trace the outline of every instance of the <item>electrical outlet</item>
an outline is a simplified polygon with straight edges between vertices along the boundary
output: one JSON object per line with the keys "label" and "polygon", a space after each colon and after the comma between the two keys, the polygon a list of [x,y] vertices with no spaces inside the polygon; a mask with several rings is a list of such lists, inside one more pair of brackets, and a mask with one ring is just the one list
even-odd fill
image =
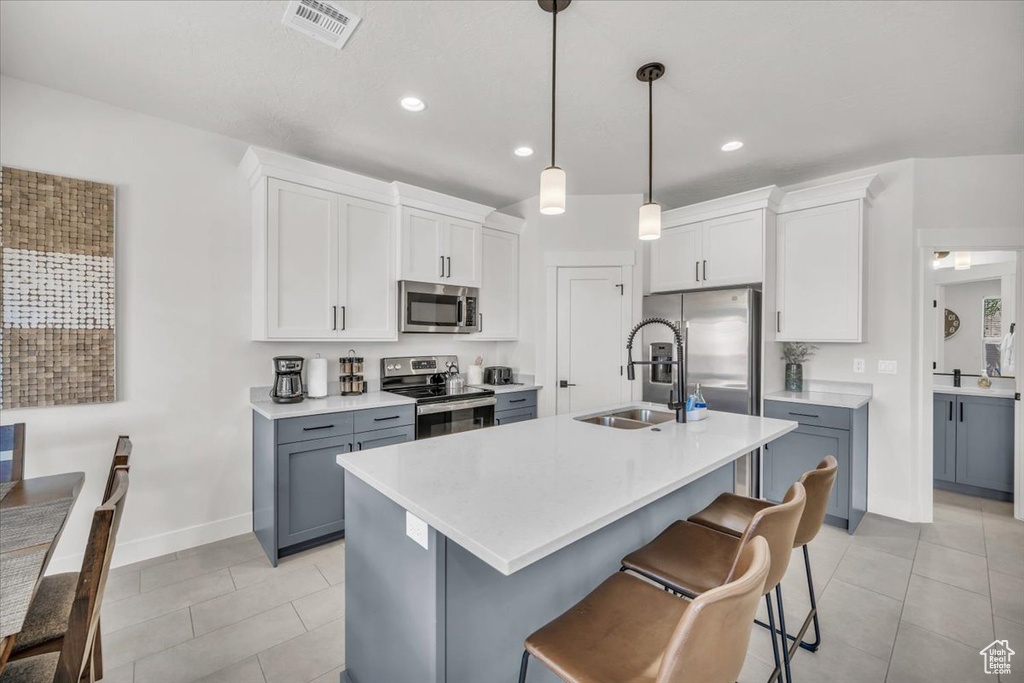
{"label": "electrical outlet", "polygon": [[878,360],[878,374],[897,374],[897,361],[893,360]]}
{"label": "electrical outlet", "polygon": [[864,373],[866,365],[865,360],[861,358],[855,358],[853,361],[853,373]]}
{"label": "electrical outlet", "polygon": [[424,548],[428,550],[428,532],[429,528],[425,521],[406,511],[406,535]]}

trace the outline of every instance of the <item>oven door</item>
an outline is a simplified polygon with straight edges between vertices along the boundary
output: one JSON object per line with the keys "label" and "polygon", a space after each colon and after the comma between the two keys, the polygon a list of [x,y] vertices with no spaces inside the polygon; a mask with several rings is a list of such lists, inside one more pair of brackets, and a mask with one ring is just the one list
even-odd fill
{"label": "oven door", "polygon": [[466,333],[476,331],[474,327],[476,290],[472,288],[404,281],[400,283],[401,316],[399,329],[403,332],[454,333]]}
{"label": "oven door", "polygon": [[417,440],[494,426],[494,407],[497,401],[495,397],[491,397],[428,404],[417,407],[416,432],[415,436]]}

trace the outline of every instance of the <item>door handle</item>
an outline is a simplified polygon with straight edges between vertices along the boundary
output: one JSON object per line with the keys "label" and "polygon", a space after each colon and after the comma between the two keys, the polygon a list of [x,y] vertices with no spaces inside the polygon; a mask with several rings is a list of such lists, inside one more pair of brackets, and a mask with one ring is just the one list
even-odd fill
{"label": "door handle", "polygon": [[560,380],[559,383],[559,388],[565,388],[577,386],[576,384],[570,383],[566,380]]}
{"label": "door handle", "polygon": [[703,260],[703,280],[706,281],[707,279],[707,260]]}
{"label": "door handle", "polygon": [[446,277],[450,279],[451,277],[451,257],[446,257],[447,265],[447,275]]}

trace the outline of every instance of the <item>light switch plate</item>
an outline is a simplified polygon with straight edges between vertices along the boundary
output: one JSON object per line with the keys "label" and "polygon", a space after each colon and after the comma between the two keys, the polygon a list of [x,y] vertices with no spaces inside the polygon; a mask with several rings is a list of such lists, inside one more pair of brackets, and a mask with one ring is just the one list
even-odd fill
{"label": "light switch plate", "polygon": [[897,374],[897,361],[893,360],[878,360],[878,374]]}
{"label": "light switch plate", "polygon": [[424,548],[428,550],[428,532],[429,528],[426,522],[406,510],[406,535]]}
{"label": "light switch plate", "polygon": [[865,360],[861,358],[855,358],[853,361],[853,373],[864,373],[866,365]]}

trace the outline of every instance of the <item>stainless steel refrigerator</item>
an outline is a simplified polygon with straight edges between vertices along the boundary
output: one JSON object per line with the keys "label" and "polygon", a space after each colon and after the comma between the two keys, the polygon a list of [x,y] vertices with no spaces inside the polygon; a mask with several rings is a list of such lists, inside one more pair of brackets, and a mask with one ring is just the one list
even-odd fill
{"label": "stainless steel refrigerator", "polygon": [[[643,317],[663,317],[677,324],[684,320],[688,323],[687,376],[687,395],[692,394],[698,382],[710,410],[756,415],[760,413],[760,365],[761,293],[750,287],[676,294],[647,295],[643,300]],[[643,400],[667,404],[676,369],[670,366],[643,366]],[[759,452],[754,452],[735,462],[735,493],[756,497],[759,493]],[[644,360],[651,360],[653,356],[675,358],[671,332],[665,326],[648,326],[642,329]]]}

